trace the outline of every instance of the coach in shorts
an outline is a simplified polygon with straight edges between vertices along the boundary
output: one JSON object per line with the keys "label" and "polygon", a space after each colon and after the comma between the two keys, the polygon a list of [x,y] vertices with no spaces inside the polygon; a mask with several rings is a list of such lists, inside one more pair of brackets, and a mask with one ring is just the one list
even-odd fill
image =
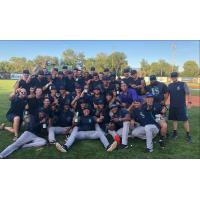
{"label": "coach in shorts", "polygon": [[[186,83],[179,81],[178,80],[178,73],[176,72],[172,72],[171,75],[172,82],[173,83],[169,84],[168,89],[170,97],[169,119],[173,121],[173,131],[172,138],[175,139],[177,138],[177,129],[178,121],[183,121],[185,132],[186,130],[186,140],[190,143],[192,142],[192,138],[190,134],[190,130],[187,112],[187,108],[190,109],[192,104],[191,97],[192,99],[191,94],[188,87]],[[186,96],[188,100],[187,101],[187,106],[186,103]]]}

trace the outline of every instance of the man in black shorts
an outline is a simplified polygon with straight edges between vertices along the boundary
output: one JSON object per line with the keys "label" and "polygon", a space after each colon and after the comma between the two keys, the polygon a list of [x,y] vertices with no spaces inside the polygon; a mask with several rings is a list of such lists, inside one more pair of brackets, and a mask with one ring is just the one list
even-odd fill
{"label": "man in black shorts", "polygon": [[[170,97],[170,103],[169,116],[169,120],[173,120],[173,131],[172,138],[176,139],[177,137],[177,122],[179,121],[183,121],[184,123],[184,128],[186,132],[186,138],[189,143],[193,142],[192,141],[192,137],[191,139],[189,124],[187,112],[187,108],[190,109],[191,107],[192,102],[191,99],[191,94],[188,87],[186,83],[179,81],[178,80],[178,73],[176,72],[172,72],[171,74],[171,78],[173,82],[169,84],[168,89]],[[186,107],[186,96],[188,100]]]}

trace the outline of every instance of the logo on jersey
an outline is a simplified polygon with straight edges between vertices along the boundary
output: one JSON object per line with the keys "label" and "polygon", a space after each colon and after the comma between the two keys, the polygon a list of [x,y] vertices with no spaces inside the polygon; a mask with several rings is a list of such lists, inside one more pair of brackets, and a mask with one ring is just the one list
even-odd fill
{"label": "logo on jersey", "polygon": [[140,111],[140,116],[143,118],[145,118],[145,115],[141,112]]}
{"label": "logo on jersey", "polygon": [[180,86],[177,86],[177,90],[179,91],[180,90]]}
{"label": "logo on jersey", "polygon": [[159,88],[157,87],[153,87],[151,90],[153,95],[156,96],[160,94]]}

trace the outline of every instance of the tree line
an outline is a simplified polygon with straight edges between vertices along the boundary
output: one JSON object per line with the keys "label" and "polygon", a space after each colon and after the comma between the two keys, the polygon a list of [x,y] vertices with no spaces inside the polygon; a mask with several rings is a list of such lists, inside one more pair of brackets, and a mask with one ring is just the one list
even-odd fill
{"label": "tree line", "polygon": [[[23,69],[28,69],[32,72],[36,66],[40,66],[42,68],[46,66],[51,67],[56,66],[54,67],[66,65],[72,68],[79,66],[83,67],[87,70],[90,70],[91,67],[95,67],[96,71],[100,72],[106,68],[108,68],[112,71],[114,71],[119,75],[122,73],[123,69],[129,65],[128,63],[127,56],[122,52],[114,52],[110,54],[99,53],[94,57],[90,58],[86,58],[85,54],[82,52],[76,52],[72,49],[67,49],[62,53],[61,60],[57,57],[51,56],[45,56],[39,55],[32,59],[28,59],[24,57],[11,57],[9,60],[0,62],[0,72],[17,73],[21,73]],[[148,76],[152,74],[159,76],[168,76],[173,71],[177,71],[180,66],[173,65],[164,60],[160,60],[150,63],[144,59],[142,59],[139,67],[140,71],[143,76]],[[184,63],[183,68],[184,69],[180,76],[196,77],[199,76],[199,67],[197,63],[193,60],[189,60]]]}

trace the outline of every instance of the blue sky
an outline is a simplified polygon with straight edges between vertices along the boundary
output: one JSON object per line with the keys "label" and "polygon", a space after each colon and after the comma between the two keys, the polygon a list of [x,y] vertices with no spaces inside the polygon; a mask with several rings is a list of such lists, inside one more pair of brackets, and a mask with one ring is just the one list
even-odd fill
{"label": "blue sky", "polygon": [[[45,55],[56,56],[61,57],[62,52],[67,48],[71,48],[78,52],[84,52],[87,57],[94,57],[98,53],[103,52],[108,54],[114,51],[121,51],[125,53],[127,57],[128,62],[131,67],[135,68],[139,67],[141,59],[143,58],[150,62],[156,61],[160,59],[164,59],[168,62],[178,64],[181,68],[186,60],[194,60],[199,64],[199,41],[149,41],[104,41],[98,40],[96,41],[0,41],[0,60],[7,60],[13,56],[25,57],[31,59],[39,55]],[[171,46],[176,46],[175,50],[173,51]]]}

